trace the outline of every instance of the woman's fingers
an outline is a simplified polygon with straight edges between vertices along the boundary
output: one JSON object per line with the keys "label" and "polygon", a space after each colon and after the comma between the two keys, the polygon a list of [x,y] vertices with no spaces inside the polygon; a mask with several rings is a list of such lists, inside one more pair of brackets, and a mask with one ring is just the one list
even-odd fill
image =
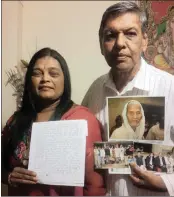
{"label": "woman's fingers", "polygon": [[31,176],[35,176],[36,178],[36,173],[32,171],[28,170],[24,168],[18,167],[14,168],[14,171],[20,173],[21,174],[25,174]]}
{"label": "woman's fingers", "polygon": [[36,184],[37,182],[29,180],[20,179],[11,177],[11,182],[16,183],[29,184]]}
{"label": "woman's fingers", "polygon": [[11,173],[11,176],[14,178],[28,180],[35,182],[37,182],[37,178],[35,176],[31,176],[26,174],[22,174],[15,171]]}
{"label": "woman's fingers", "polygon": [[37,180],[36,173],[32,171],[28,170],[24,168],[18,167],[14,168],[14,169],[10,176],[10,180],[12,183],[16,183],[31,184],[36,184],[37,182]]}

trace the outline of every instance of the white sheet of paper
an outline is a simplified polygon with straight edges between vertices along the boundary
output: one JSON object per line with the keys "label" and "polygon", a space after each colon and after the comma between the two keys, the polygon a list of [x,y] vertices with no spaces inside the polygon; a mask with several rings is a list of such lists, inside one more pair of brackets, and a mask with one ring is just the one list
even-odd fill
{"label": "white sheet of paper", "polygon": [[84,186],[85,166],[86,142],[86,137],[88,132],[87,121],[85,120],[65,120],[61,121],[51,121],[47,122],[33,123],[30,147],[29,165],[28,169],[33,171],[37,173],[37,176],[41,184],[55,185],[78,186]]}

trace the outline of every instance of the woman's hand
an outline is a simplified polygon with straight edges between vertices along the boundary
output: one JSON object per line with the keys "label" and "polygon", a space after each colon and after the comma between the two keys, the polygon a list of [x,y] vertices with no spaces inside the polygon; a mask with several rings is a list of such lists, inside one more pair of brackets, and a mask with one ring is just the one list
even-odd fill
{"label": "woman's hand", "polygon": [[12,171],[10,175],[9,182],[12,184],[20,184],[18,183],[27,184],[36,184],[37,182],[36,173],[32,171],[30,171],[24,168],[19,167],[15,167],[13,171]]}
{"label": "woman's hand", "polygon": [[131,171],[132,169],[133,174],[131,175],[130,176],[134,184],[139,187],[146,188],[154,190],[164,191],[168,191],[167,190],[166,186],[161,177],[162,176],[156,175],[153,172],[141,169],[141,168],[134,163],[130,163]]}

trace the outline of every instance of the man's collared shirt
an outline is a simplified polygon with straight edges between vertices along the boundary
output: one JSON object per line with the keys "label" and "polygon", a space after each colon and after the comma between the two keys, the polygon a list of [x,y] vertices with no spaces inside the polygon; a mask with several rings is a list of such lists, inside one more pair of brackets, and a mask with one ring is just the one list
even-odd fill
{"label": "man's collared shirt", "polygon": [[[95,80],[89,89],[84,98],[82,104],[90,109],[96,116],[102,125],[103,127],[105,140],[109,139],[108,138],[107,132],[106,101],[106,97],[117,96],[165,96],[165,141],[164,143],[168,145],[174,145],[174,90],[174,76],[158,69],[146,63],[142,57],[140,69],[132,81],[130,81],[121,93],[118,92],[112,79],[110,72],[102,76]],[[161,176],[165,183],[168,190],[169,194],[164,192],[157,192],[138,188],[132,184],[129,177],[125,175],[109,175],[108,183],[108,188],[111,195],[118,196],[138,196],[145,195],[150,196],[167,195],[174,195],[174,181],[174,174],[166,174]]]}
{"label": "man's collared shirt", "polygon": [[160,70],[146,63],[146,62],[142,57],[141,61],[141,65],[139,70],[134,79],[127,84],[123,91],[119,93],[116,88],[111,76],[110,72],[102,76],[95,80],[89,89],[84,98],[82,104],[90,109],[96,116],[101,123],[103,127],[105,140],[108,140],[107,130],[107,126],[106,97],[117,96],[165,96],[165,144],[169,145],[174,145],[174,135],[169,131],[172,131],[171,127],[174,126],[174,118],[173,114],[174,110],[174,76],[166,72]]}

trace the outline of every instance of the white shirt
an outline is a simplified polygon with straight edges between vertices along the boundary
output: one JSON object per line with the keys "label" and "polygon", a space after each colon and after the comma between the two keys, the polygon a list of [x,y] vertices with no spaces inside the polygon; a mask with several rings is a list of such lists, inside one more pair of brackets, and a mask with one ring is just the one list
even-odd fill
{"label": "white shirt", "polygon": [[160,166],[161,166],[165,165],[163,163],[162,157],[159,157],[160,161]]}
{"label": "white shirt", "polygon": [[100,155],[101,157],[105,157],[105,150],[104,149],[100,149]]}
{"label": "white shirt", "polygon": [[121,151],[120,153],[121,149],[119,148],[115,148],[114,151],[115,151],[115,155],[116,157],[120,157],[120,155]]}
{"label": "white shirt", "polygon": [[[106,97],[111,96],[134,96],[138,95],[157,96],[165,96],[165,116],[166,114],[165,123],[165,139],[164,144],[170,145],[174,145],[174,129],[170,129],[172,125],[174,128],[174,118],[173,114],[174,108],[174,77],[166,72],[160,70],[146,63],[142,57],[140,69],[132,81],[130,81],[120,94],[118,91],[117,92],[115,85],[110,76],[110,73],[104,75],[95,80],[91,86],[86,94],[82,104],[83,105],[91,109],[101,123],[103,127],[105,140],[108,140],[107,130],[106,107]],[[112,177],[109,186],[111,191],[111,195],[125,196],[136,195],[165,195],[166,193],[157,192],[153,192],[146,190],[140,189],[132,185],[130,181],[128,176],[124,175],[108,175]],[[174,195],[174,179],[174,175],[163,175],[162,177],[168,189],[170,195]],[[173,184],[173,189],[169,188]],[[171,183],[169,179],[173,181]]]}
{"label": "white shirt", "polygon": [[150,160],[149,164],[152,165],[154,164],[152,164],[153,156],[150,156]]}

